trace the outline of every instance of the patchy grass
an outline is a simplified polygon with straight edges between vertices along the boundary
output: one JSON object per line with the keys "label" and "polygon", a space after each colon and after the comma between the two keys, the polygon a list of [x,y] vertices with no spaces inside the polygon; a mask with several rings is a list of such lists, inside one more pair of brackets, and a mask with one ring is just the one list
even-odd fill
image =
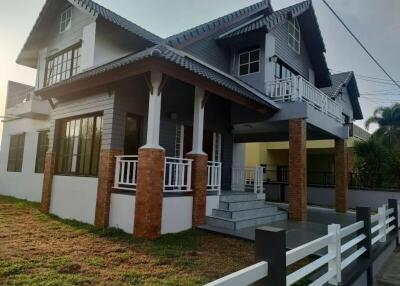
{"label": "patchy grass", "polygon": [[177,234],[166,235],[155,241],[136,240],[130,235],[115,229],[101,230],[89,225],[70,220],[65,220],[49,215],[42,214],[38,209],[38,204],[7,197],[0,196],[0,285],[28,285],[32,286],[73,285],[108,285],[181,286],[200,285],[248,266],[254,263],[254,244],[252,243],[196,230],[192,230]]}

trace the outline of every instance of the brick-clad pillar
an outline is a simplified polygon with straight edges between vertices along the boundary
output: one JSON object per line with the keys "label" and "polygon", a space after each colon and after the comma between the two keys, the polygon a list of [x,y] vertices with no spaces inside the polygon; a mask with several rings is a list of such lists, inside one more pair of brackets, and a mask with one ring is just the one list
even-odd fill
{"label": "brick-clad pillar", "polygon": [[306,137],[307,128],[305,119],[293,119],[289,121],[289,188],[289,217],[294,220],[303,221],[307,219],[307,162]]}
{"label": "brick-clad pillar", "polygon": [[154,239],[158,238],[161,234],[162,211],[163,201],[164,177],[165,149],[147,148],[141,147],[139,151],[138,178],[136,197],[134,230],[134,236],[138,238]]}
{"label": "brick-clad pillar", "polygon": [[336,212],[346,213],[348,209],[348,182],[347,153],[347,149],[345,140],[341,139],[335,139],[335,174],[336,196]]}
{"label": "brick-clad pillar", "polygon": [[115,173],[115,163],[116,161],[115,156],[121,155],[123,151],[117,150],[102,150],[100,154],[99,165],[97,197],[95,219],[95,226],[99,228],[103,228],[108,227],[109,222],[110,202],[112,189],[114,181]]}
{"label": "brick-clad pillar", "polygon": [[191,183],[193,195],[192,221],[192,226],[195,227],[205,224],[206,210],[207,181],[207,170],[208,156],[204,154],[191,154],[187,154],[187,158],[193,160],[192,165],[192,176]]}
{"label": "brick-clad pillar", "polygon": [[52,183],[55,170],[56,154],[53,152],[47,152],[46,154],[45,161],[45,165],[43,181],[42,193],[41,206],[41,211],[45,213],[49,213],[50,207],[52,188]]}

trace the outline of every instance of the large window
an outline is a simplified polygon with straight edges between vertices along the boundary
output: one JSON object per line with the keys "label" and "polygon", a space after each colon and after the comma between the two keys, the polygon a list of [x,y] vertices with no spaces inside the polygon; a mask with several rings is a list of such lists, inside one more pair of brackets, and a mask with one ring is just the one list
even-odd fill
{"label": "large window", "polygon": [[288,23],[288,44],[296,53],[300,54],[300,26],[297,19],[296,18],[291,20]]}
{"label": "large window", "polygon": [[45,159],[49,144],[49,130],[43,130],[45,131],[40,131],[38,134],[38,141],[36,157],[35,172],[36,173],[44,173],[45,165]]}
{"label": "large window", "polygon": [[62,12],[62,13],[60,17],[60,33],[62,33],[70,29],[71,27],[72,9],[71,7]]}
{"label": "large window", "polygon": [[24,153],[25,133],[21,134],[15,135],[12,135],[10,138],[9,155],[8,160],[7,171],[10,172],[21,172],[22,170],[23,158]]}
{"label": "large window", "polygon": [[80,44],[75,45],[52,56],[47,59],[46,70],[45,82],[45,86],[49,86],[59,82],[67,79],[75,75],[80,72],[81,50],[81,42]]}
{"label": "large window", "polygon": [[239,53],[239,75],[241,76],[249,74],[256,73],[260,71],[260,49],[257,48]]}
{"label": "large window", "polygon": [[89,176],[97,176],[101,144],[102,128],[102,115],[94,115],[84,117],[64,120],[60,123],[59,144],[57,162],[57,173],[64,175]]}

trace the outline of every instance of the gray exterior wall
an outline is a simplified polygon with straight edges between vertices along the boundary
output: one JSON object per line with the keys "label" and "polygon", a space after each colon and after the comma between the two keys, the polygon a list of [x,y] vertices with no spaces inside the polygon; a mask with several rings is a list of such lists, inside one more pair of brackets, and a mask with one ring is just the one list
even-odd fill
{"label": "gray exterior wall", "polygon": [[336,99],[337,103],[343,106],[343,113],[350,117],[350,122],[352,122],[353,118],[354,118],[352,105],[350,99],[349,95],[348,90],[347,88],[342,88],[342,95],[339,95]]}
{"label": "gray exterior wall", "polygon": [[[232,53],[231,64],[231,74],[237,76],[243,81],[256,88],[261,91],[265,90],[265,33],[258,33],[256,34],[251,34],[246,37],[246,40],[240,43],[233,45],[231,55]],[[241,76],[239,74],[239,55],[240,51],[245,50],[251,48],[260,48],[260,72]]]}
{"label": "gray exterior wall", "polygon": [[[309,78],[309,69],[313,69],[308,53],[307,48],[304,41],[302,36],[300,37],[301,41],[300,54],[297,54],[293,49],[289,47],[288,42],[288,25],[289,24],[285,23],[280,25],[271,31],[275,38],[276,48],[276,55],[296,71],[302,76],[308,80]],[[305,31],[301,31],[302,33]]]}

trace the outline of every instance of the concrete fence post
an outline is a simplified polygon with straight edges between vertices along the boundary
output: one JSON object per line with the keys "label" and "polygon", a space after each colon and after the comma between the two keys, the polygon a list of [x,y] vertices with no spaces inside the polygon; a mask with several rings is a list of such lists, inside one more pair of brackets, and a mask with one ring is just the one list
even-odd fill
{"label": "concrete fence post", "polygon": [[255,246],[256,258],[257,262],[264,261],[268,262],[268,276],[265,278],[253,284],[256,286],[264,286],[268,285],[281,286],[286,286],[286,230],[270,227],[262,227],[257,229],[256,228],[255,239]]}
{"label": "concrete fence post", "polygon": [[391,214],[395,217],[395,220],[389,224],[391,225],[389,226],[395,226],[395,233],[397,237],[396,241],[397,247],[400,246],[399,237],[399,209],[398,200],[396,199],[389,199],[388,201],[388,205],[389,209],[393,209],[395,213]]}
{"label": "concrete fence post", "polygon": [[[363,221],[364,223],[364,227],[357,232],[357,236],[364,234],[366,237],[363,241],[358,244],[358,248],[365,247],[366,251],[363,255],[367,259],[371,259],[372,255],[372,246],[371,223],[371,211],[369,207],[357,207],[356,210],[356,221]],[[373,284],[373,274],[372,263],[371,265],[367,270],[367,286],[372,286]]]}

